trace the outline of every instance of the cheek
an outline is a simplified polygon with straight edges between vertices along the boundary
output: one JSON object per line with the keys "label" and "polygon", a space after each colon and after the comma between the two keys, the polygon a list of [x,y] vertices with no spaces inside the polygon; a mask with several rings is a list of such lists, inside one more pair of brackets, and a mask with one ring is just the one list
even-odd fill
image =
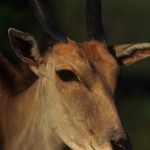
{"label": "cheek", "polygon": [[[69,128],[74,129],[74,127],[76,128],[78,133],[80,133],[80,132],[88,135],[91,137],[96,136],[94,135],[100,136],[103,132],[109,125],[108,126],[108,121],[107,117],[110,113],[109,112],[108,104],[104,102],[104,99],[100,99],[102,98],[98,95],[95,95],[92,93],[84,89],[76,90],[72,90],[69,92],[62,92],[64,89],[61,92],[60,98],[61,96],[61,102],[63,105],[66,111],[68,117],[68,121],[65,122],[63,119],[63,124],[65,124],[65,126],[63,126],[63,129],[66,129],[67,125],[69,125]],[[111,119],[113,117],[110,117],[110,121]],[[106,115],[106,116],[104,115],[105,113]],[[68,123],[72,122],[71,123],[71,124]]]}
{"label": "cheek", "polygon": [[59,90],[59,97],[62,104],[67,113],[76,126],[81,126],[79,127],[89,129],[96,128],[97,125],[98,127],[101,120],[101,114],[103,110],[103,109],[101,106],[101,97],[100,99],[99,95],[93,95],[95,94],[91,92],[81,85],[76,83],[70,83],[66,85],[58,83],[57,85]]}
{"label": "cheek", "polygon": [[100,117],[99,114],[100,114],[98,105],[99,105],[95,98],[93,98],[93,96],[86,92],[81,90],[77,91],[74,91],[67,95],[63,101],[63,102],[65,106],[72,118],[72,119],[77,121],[78,122],[82,123],[86,126],[90,126],[90,123],[95,121],[96,120]]}

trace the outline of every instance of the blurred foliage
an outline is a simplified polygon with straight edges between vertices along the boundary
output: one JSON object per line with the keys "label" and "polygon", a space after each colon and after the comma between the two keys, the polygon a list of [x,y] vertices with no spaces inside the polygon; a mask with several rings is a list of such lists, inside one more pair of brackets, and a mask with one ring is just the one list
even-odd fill
{"label": "blurred foliage", "polygon": [[[150,58],[147,59],[139,62],[131,66],[127,67],[121,69],[122,76],[117,93],[117,101],[122,120],[129,135],[133,144],[135,150],[150,150],[150,66]],[[150,5],[150,0],[142,0],[134,1],[127,0],[123,1],[117,0],[103,0],[103,16],[104,24],[109,44],[127,43],[140,42],[150,42],[150,32],[149,28],[150,24],[150,11],[149,7]],[[39,25],[34,17],[33,13],[28,4],[26,0],[0,0],[0,37],[1,51],[8,55],[10,59],[14,58],[15,60],[17,59],[14,55],[9,43],[7,33],[8,27],[14,27],[26,32],[32,33],[37,37],[41,35],[40,29]],[[86,38],[85,9],[85,4],[86,0],[49,0],[50,7],[50,11],[53,15],[58,23],[66,34],[73,39],[78,41],[82,41]]]}

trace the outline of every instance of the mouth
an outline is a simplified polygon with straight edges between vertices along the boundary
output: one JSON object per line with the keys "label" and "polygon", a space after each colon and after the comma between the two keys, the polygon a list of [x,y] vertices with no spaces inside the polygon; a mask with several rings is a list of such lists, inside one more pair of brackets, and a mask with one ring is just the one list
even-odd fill
{"label": "mouth", "polygon": [[62,150],[73,150],[67,146]]}

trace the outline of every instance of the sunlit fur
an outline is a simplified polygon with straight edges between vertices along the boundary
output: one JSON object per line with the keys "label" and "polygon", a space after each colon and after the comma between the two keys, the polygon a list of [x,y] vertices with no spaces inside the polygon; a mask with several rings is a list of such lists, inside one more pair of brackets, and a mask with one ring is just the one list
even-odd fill
{"label": "sunlit fur", "polygon": [[[38,68],[34,66],[30,66],[34,73],[39,76],[36,80],[28,87],[28,83],[23,82],[26,78],[26,72],[20,72],[20,70],[15,69],[5,60],[1,57],[1,67],[6,75],[7,79],[11,85],[13,82],[18,83],[21,81],[24,85],[23,85],[24,89],[20,91],[18,85],[22,89],[22,84],[17,84],[16,89],[15,86],[9,87],[6,83],[6,79],[1,74],[0,107],[1,111],[0,118],[1,136],[3,148],[0,149],[9,150],[43,149],[46,150],[62,150],[66,145],[75,150],[84,150],[82,149],[91,150],[93,146],[96,149],[111,150],[110,140],[112,139],[117,140],[121,138],[126,138],[126,135],[121,124],[114,102],[114,95],[119,68],[116,61],[108,51],[104,43],[100,43],[95,41],[89,41],[82,43],[76,43],[70,40],[67,44],[56,44],[53,48],[48,50],[44,56],[41,56],[42,60],[42,64]],[[78,77],[79,81],[70,82],[66,83],[60,80],[56,72],[57,70],[68,69],[73,71]],[[13,74],[12,76],[9,76],[9,72]],[[17,74],[21,75],[17,79]],[[10,88],[15,92],[13,94]]]}

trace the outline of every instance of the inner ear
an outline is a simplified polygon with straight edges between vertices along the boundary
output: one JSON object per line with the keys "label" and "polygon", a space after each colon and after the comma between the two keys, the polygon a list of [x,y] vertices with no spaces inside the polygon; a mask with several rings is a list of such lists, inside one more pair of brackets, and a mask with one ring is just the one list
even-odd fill
{"label": "inner ear", "polygon": [[26,51],[28,51],[33,48],[31,47],[33,46],[31,42],[32,41],[26,41],[20,38],[16,37],[15,36],[12,40],[12,41],[14,48],[20,49],[20,50],[28,52]]}
{"label": "inner ear", "polygon": [[33,45],[31,41],[24,41],[23,39],[16,37],[12,39],[13,47],[17,52],[17,53],[21,53],[19,54],[21,55],[28,58],[33,59],[32,56],[31,50],[33,46]]}
{"label": "inner ear", "polygon": [[31,35],[27,33],[22,32],[15,29],[10,28],[8,31],[10,42],[12,46],[12,47],[19,58],[23,61],[31,65],[36,65],[41,62],[42,58],[40,54],[40,53],[36,39]]}
{"label": "inner ear", "polygon": [[108,48],[113,56],[117,59],[119,64],[122,66],[124,66],[129,65],[145,58],[150,57],[150,43],[137,43],[133,44],[127,44],[121,45],[109,46]]}

